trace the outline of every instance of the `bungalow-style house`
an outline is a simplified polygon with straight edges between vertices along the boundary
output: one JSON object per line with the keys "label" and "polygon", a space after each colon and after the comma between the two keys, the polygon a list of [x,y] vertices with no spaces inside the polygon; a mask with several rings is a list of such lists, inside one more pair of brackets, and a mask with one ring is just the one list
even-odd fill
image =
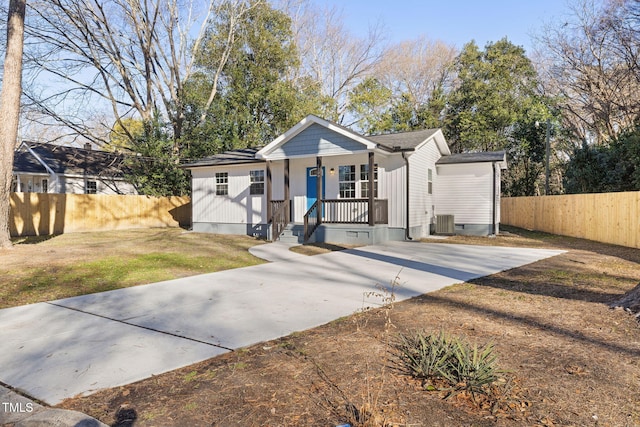
{"label": "bungalow-style house", "polygon": [[17,192],[96,194],[137,194],[135,187],[125,180],[123,169],[124,157],[120,154],[92,149],[90,144],[86,144],[83,148],[78,148],[44,143],[22,142],[14,154],[12,191]]}
{"label": "bungalow-style house", "polygon": [[342,243],[375,243],[387,240],[417,239],[436,232],[486,235],[497,234],[500,220],[499,203],[501,170],[506,169],[505,152],[493,152],[452,155],[441,131],[436,129],[376,136],[365,136],[332,122],[310,115],[263,148],[234,150],[184,165],[192,173],[192,222],[194,231],[228,234],[247,234],[272,239]]}

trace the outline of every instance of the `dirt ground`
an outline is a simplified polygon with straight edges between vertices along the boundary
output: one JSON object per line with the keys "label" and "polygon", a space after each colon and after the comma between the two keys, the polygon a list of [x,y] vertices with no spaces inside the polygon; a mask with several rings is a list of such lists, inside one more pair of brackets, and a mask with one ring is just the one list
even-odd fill
{"label": "dirt ground", "polygon": [[[640,280],[640,250],[512,229],[510,233],[494,239],[453,237],[443,243],[489,244],[559,248],[568,251],[562,255],[405,301],[386,308],[359,313],[304,332],[245,348],[184,368],[124,386],[65,401],[59,407],[83,411],[108,424],[119,426],[310,426],[363,425],[364,414],[373,414],[369,425],[424,426],[518,426],[523,425],[640,426],[640,328],[635,318],[622,310],[609,309],[607,305],[635,287]],[[424,390],[421,384],[393,368],[390,342],[400,333],[422,329],[462,336],[477,344],[494,343],[501,370],[500,395],[492,407],[473,405],[469,399],[459,396],[445,400],[442,393]]]}

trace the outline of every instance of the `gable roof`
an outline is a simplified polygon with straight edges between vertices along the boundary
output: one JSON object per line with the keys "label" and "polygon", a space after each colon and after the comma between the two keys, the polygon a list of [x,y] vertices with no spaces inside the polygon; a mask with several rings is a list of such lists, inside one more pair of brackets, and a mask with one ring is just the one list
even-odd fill
{"label": "gable roof", "polygon": [[267,159],[271,153],[288,142],[303,131],[314,124],[317,124],[359,143],[367,150],[373,150],[377,148],[377,144],[371,140],[349,129],[338,124],[318,117],[313,115],[309,115],[283,134],[261,149],[256,154],[256,158],[261,159]]}
{"label": "gable roof", "polygon": [[368,139],[369,139],[385,147],[390,150],[401,150],[414,149],[423,142],[434,134],[438,129],[426,129],[426,130],[407,132],[369,136]]}
{"label": "gable roof", "polygon": [[417,150],[432,139],[443,157],[451,154],[441,129],[432,129],[371,136],[364,136],[350,129],[338,124],[313,115],[309,115],[300,121],[296,125],[264,147],[239,149],[231,150],[186,163],[180,166],[186,169],[201,167],[264,162],[268,160],[282,158],[283,152],[282,147],[294,138],[314,126],[324,128],[337,133],[353,143],[351,147],[347,147],[344,151],[353,150],[355,146],[361,146],[362,150],[375,150],[383,154],[398,152],[411,152]]}
{"label": "gable roof", "polygon": [[49,174],[49,172],[41,162],[25,147],[21,146],[14,152],[13,172],[27,173],[34,174]]}
{"label": "gable roof", "polygon": [[260,148],[246,148],[242,149],[230,150],[222,153],[210,156],[191,162],[181,165],[182,168],[188,169],[194,167],[199,167],[238,164],[257,163],[261,163],[266,160],[258,159],[255,156]]}
{"label": "gable roof", "polygon": [[506,155],[505,151],[495,151],[491,152],[461,153],[442,157],[435,163],[438,165],[463,164],[473,163],[492,162],[499,163],[502,169],[506,169],[507,166]]}
{"label": "gable roof", "polygon": [[81,175],[117,177],[123,177],[125,167],[124,162],[125,156],[117,153],[43,143],[29,142],[22,142],[15,154],[13,169],[14,173],[53,173],[63,175]]}
{"label": "gable roof", "polygon": [[388,134],[384,134],[366,137],[371,141],[375,142],[389,151],[412,151],[419,148],[430,139],[434,139],[442,155],[449,155],[450,151],[448,146],[440,129],[426,129],[424,130],[413,131]]}

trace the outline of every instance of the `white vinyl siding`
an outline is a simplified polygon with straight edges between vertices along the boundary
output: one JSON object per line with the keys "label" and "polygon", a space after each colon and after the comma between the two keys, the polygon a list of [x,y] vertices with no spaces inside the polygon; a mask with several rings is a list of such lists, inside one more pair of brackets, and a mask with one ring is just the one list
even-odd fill
{"label": "white vinyl siding", "polygon": [[[421,227],[421,236],[412,236],[415,237],[423,237],[429,235],[429,229],[434,217],[435,204],[435,198],[429,191],[429,187],[436,188],[439,182],[435,164],[441,156],[439,149],[433,140],[430,140],[417,151],[410,155],[409,159],[410,183],[410,228]],[[429,172],[431,169],[431,179],[429,179]]]}
{"label": "white vinyl siding", "polygon": [[[85,194],[87,188],[85,178],[83,177],[52,175],[47,184],[47,193]],[[108,179],[102,180],[96,176],[93,180],[90,176],[89,181],[95,182],[96,194],[115,194],[136,195],[137,191],[133,184],[127,182],[122,179]],[[21,182],[24,182],[26,178],[23,176],[20,177]],[[40,183],[40,178],[38,178],[37,183]],[[33,191],[41,191],[40,188]]]}
{"label": "white vinyl siding", "polygon": [[[266,223],[265,195],[250,195],[250,189],[251,183],[250,170],[256,170],[255,165],[238,165],[232,166],[192,169],[192,178],[193,222],[202,222],[240,224],[255,224]],[[227,195],[217,195],[216,173],[227,173]]]}
{"label": "white vinyl siding", "polygon": [[406,204],[405,200],[406,192],[406,184],[405,163],[400,155],[393,155],[379,160],[379,199],[388,199],[389,219],[389,227],[396,228],[404,228],[406,221]]}
{"label": "white vinyl siding", "polygon": [[[493,180],[492,163],[438,165],[437,169],[438,173],[438,185],[435,190],[438,214],[454,214],[456,224],[492,224],[492,210]],[[500,192],[500,186],[496,185],[496,196],[498,199]],[[499,212],[495,221],[499,222]]]}

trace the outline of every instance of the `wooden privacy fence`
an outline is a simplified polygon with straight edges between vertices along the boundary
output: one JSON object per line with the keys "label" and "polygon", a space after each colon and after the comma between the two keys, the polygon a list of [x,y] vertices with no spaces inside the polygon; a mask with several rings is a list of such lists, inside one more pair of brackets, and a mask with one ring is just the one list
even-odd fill
{"label": "wooden privacy fence", "polygon": [[501,223],[528,229],[581,238],[630,247],[640,248],[640,192],[621,192],[617,193],[605,193],[528,197],[501,198]]}
{"label": "wooden privacy fence", "polygon": [[73,232],[114,230],[116,229],[187,226],[191,224],[191,206],[189,197],[161,197],[122,195],[49,194],[41,193],[11,193],[10,232],[12,236],[26,236],[59,234]]}

